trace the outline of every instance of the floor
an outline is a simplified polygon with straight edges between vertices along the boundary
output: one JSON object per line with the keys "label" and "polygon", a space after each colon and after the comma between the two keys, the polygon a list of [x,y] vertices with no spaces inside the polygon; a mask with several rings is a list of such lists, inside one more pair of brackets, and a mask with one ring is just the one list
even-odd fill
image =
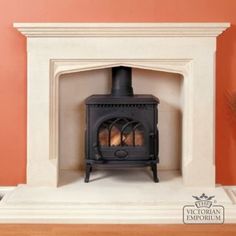
{"label": "floor", "polygon": [[0,225],[0,235],[3,236],[60,236],[99,236],[103,236],[107,235],[112,236],[158,236],[206,236],[232,236],[236,235],[236,225],[199,225],[195,226],[183,225],[33,225],[21,225]]}

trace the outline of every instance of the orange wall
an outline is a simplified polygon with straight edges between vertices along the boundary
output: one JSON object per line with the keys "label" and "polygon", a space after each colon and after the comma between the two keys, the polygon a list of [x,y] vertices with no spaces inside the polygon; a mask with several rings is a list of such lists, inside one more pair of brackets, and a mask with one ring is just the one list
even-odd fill
{"label": "orange wall", "polygon": [[232,27],[218,38],[217,64],[217,93],[216,104],[217,108],[216,117],[216,166],[217,182],[224,184],[236,184],[236,119],[229,108],[225,94],[228,91],[236,90],[236,56],[235,52],[236,42],[236,0],[0,0],[0,103],[0,185],[15,185],[19,183],[24,183],[26,179],[26,61],[26,39],[12,27],[12,22],[225,22],[231,22]]}

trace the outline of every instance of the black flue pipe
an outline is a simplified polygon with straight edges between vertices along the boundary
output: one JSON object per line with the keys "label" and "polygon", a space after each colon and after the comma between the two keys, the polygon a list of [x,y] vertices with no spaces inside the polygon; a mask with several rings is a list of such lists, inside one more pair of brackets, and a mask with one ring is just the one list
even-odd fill
{"label": "black flue pipe", "polygon": [[132,79],[132,69],[129,67],[119,66],[121,67],[113,67],[112,70],[112,88],[111,95],[114,96],[133,96]]}

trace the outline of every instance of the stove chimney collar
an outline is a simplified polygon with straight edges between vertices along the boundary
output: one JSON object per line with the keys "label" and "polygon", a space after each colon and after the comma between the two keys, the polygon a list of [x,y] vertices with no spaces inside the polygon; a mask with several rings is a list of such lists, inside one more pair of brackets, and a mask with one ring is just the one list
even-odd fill
{"label": "stove chimney collar", "polygon": [[121,66],[117,67],[113,67],[112,70],[112,88],[111,95],[114,96],[133,96],[132,79],[132,68],[128,67]]}

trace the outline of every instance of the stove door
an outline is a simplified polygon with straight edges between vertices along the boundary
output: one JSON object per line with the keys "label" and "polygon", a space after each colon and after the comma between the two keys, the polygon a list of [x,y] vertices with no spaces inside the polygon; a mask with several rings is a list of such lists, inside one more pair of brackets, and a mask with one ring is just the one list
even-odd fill
{"label": "stove door", "polygon": [[100,154],[100,158],[111,161],[124,160],[131,160],[129,161],[138,160],[145,160],[149,159],[149,146],[148,131],[145,130],[144,125],[140,122],[136,120],[130,118],[122,117],[109,119],[103,122],[99,127],[97,133],[97,150]]}

